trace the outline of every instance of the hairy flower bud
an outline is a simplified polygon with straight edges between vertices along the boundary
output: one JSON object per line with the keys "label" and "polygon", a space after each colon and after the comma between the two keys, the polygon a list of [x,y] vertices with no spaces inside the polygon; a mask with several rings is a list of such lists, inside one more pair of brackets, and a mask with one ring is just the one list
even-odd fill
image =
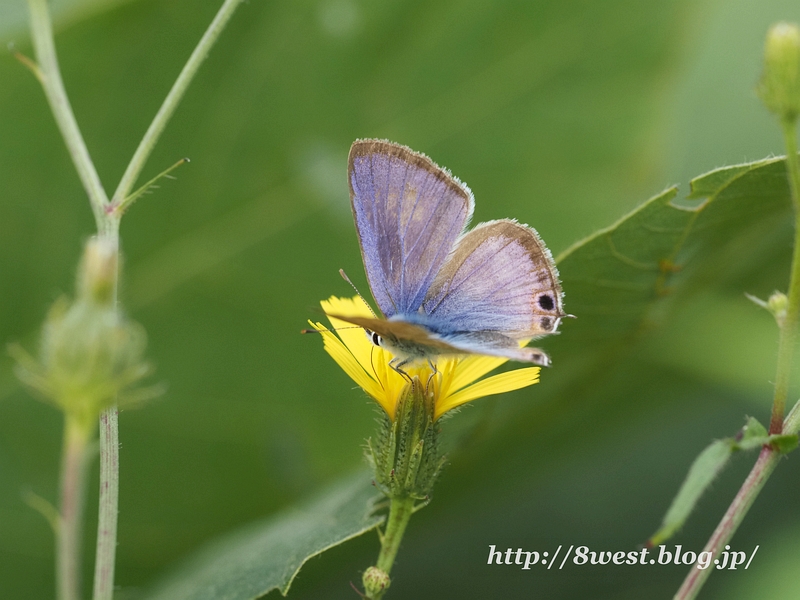
{"label": "hairy flower bud", "polygon": [[779,23],[772,26],[768,32],[765,45],[763,73],[757,89],[759,95],[767,108],[783,120],[794,122],[800,113],[800,31],[796,25],[787,23]]}
{"label": "hairy flower bud", "polygon": [[438,430],[434,416],[434,394],[416,377],[404,387],[397,404],[393,421],[385,416],[380,436],[375,446],[370,441],[368,457],[374,466],[376,484],[388,497],[407,497],[423,499],[428,497],[444,462],[438,447]]}
{"label": "hairy flower bud", "polygon": [[70,302],[63,298],[59,299],[50,310],[43,326],[39,359],[34,359],[18,346],[12,346],[10,350],[17,360],[16,372],[21,380],[40,393],[48,400],[83,423],[92,423],[101,411],[118,401],[142,400],[155,394],[154,388],[130,392],[132,386],[152,371],[145,359],[146,334],[140,325],[124,318],[116,308],[113,297],[114,280],[116,276],[116,251],[95,238],[88,241],[78,276],[76,301]]}
{"label": "hairy flower bud", "polygon": [[390,577],[386,572],[374,566],[370,566],[364,573],[362,579],[367,598],[371,598],[379,596],[390,586]]}
{"label": "hairy flower bud", "polygon": [[779,326],[783,326],[786,316],[789,302],[787,297],[784,293],[775,291],[768,300],[767,307],[774,316]]}

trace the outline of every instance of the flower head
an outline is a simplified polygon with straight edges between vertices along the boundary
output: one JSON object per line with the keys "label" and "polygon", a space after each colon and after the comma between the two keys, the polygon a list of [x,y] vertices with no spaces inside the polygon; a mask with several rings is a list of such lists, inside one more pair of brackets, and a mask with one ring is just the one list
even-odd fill
{"label": "flower head", "polygon": [[14,343],[8,350],[17,361],[15,371],[21,381],[40,394],[44,399],[75,418],[88,427],[95,423],[99,414],[113,404],[132,405],[157,396],[161,390],[159,386],[143,388],[136,386],[153,370],[145,358],[146,337],[144,329],[138,324],[124,317],[117,308],[113,291],[118,259],[116,248],[104,240],[92,237],[87,243],[79,272],[76,298],[73,302],[61,297],[52,307],[43,326],[38,360]]}
{"label": "flower head", "polygon": [[[433,372],[428,364],[404,368],[413,381],[416,377],[422,382],[428,382],[429,393],[434,403],[434,420],[456,407],[482,397],[514,390],[538,383],[540,367],[526,367],[478,380],[508,360],[503,358],[473,355],[455,357],[443,357],[436,364],[437,373]],[[355,327],[345,322],[329,317],[332,327],[337,330],[335,334],[320,323],[311,323],[322,335],[325,349],[343,370],[381,406],[391,420],[395,419],[397,405],[410,382],[388,365],[392,355],[384,349],[373,345],[360,327]],[[353,316],[371,316],[370,309],[360,297],[350,298],[332,297],[320,303],[325,313]]]}

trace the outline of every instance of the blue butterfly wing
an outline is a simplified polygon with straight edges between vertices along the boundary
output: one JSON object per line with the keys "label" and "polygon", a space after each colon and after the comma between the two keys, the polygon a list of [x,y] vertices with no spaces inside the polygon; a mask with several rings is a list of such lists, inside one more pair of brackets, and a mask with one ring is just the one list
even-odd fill
{"label": "blue butterfly wing", "polygon": [[350,149],[348,172],[352,207],[368,281],[376,302],[386,317],[416,313],[421,306],[432,284],[472,214],[474,201],[470,190],[447,171],[437,166],[427,157],[399,144],[378,140],[357,140]]}
{"label": "blue butterfly wing", "polygon": [[547,354],[540,349],[529,347],[520,347],[516,340],[503,334],[492,331],[476,331],[468,332],[453,333],[443,336],[437,336],[441,343],[446,343],[450,348],[447,352],[443,351],[442,354],[448,353],[455,353],[476,354],[501,357],[516,361],[536,364],[542,366],[550,366],[550,360]]}
{"label": "blue butterfly wing", "polygon": [[538,348],[520,347],[517,341],[505,335],[495,332],[487,331],[452,333],[445,336],[437,335],[424,326],[400,320],[391,321],[384,319],[356,316],[329,314],[328,316],[362,327],[382,337],[381,346],[386,347],[396,356],[395,350],[398,346],[412,351],[405,355],[412,358],[432,358],[440,355],[479,354],[499,357],[546,366],[550,364],[547,354]]}
{"label": "blue butterfly wing", "polygon": [[480,336],[463,336],[475,332],[495,332],[514,340],[539,337],[556,331],[560,318],[565,316],[562,307],[562,295],[556,268],[549,252],[534,229],[511,220],[499,220],[481,224],[460,238],[454,250],[437,275],[428,292],[423,305],[427,326],[446,340],[455,342],[459,335],[472,352],[481,353],[474,347],[483,343],[491,347],[490,338],[481,343]]}

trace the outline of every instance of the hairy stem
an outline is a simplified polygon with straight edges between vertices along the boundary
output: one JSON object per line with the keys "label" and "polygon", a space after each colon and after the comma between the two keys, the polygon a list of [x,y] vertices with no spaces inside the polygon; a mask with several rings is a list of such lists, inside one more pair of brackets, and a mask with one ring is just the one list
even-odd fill
{"label": "hairy stem", "polygon": [[795,240],[789,287],[787,312],[779,327],[779,345],[775,384],[775,390],[770,427],[770,433],[780,433],[783,429],[783,423],[795,348],[796,347],[798,322],[800,318],[800,246],[797,239],[800,228],[800,173],[798,166],[796,134],[794,121],[783,120],[782,127],[787,153],[786,161],[787,171],[795,214]]}
{"label": "hairy stem", "polygon": [[113,596],[117,530],[119,482],[119,451],[118,408],[114,406],[102,412],[100,419],[100,481],[98,527],[93,595],[93,600],[111,600]]}
{"label": "hairy stem", "polygon": [[68,150],[82,183],[89,197],[99,232],[104,232],[106,227],[105,206],[109,201],[92,161],[76,121],[62,81],[55,48],[52,26],[46,0],[28,0],[31,22],[31,33],[43,89]]}
{"label": "hairy stem", "polygon": [[81,569],[83,516],[87,455],[87,448],[92,430],[82,421],[67,413],[65,419],[60,480],[60,506],[56,540],[56,599],[61,600],[81,600]]}
{"label": "hairy stem", "polygon": [[798,401],[792,408],[785,419],[783,433],[788,434],[797,434],[800,429],[800,401]]}
{"label": "hairy stem", "polygon": [[[703,549],[704,552],[711,552],[712,559],[717,557],[725,546],[730,540],[769,477],[779,462],[781,454],[768,447],[763,447],[757,461],[731,504],[709,540]],[[693,565],[690,572],[674,597],[674,600],[694,600],[714,568],[699,569]]]}
{"label": "hairy stem", "polygon": [[112,198],[112,202],[115,206],[127,197],[137,180],[147,160],[165,127],[178,105],[190,83],[238,5],[243,0],[225,0],[218,12],[189,58],[138,146]]}
{"label": "hairy stem", "polygon": [[[376,567],[389,575],[395,559],[407,525],[413,512],[414,499],[409,497],[391,497],[390,502],[390,509],[385,530],[381,541],[382,545],[377,562]],[[384,591],[380,591],[369,600],[379,600],[383,597]]]}

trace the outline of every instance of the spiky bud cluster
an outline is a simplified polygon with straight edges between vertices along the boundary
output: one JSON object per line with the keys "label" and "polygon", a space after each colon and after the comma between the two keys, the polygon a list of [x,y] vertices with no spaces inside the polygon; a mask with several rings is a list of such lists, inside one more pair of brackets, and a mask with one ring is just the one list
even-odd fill
{"label": "spiky bud cluster", "polygon": [[403,390],[397,404],[393,421],[384,414],[380,435],[376,443],[369,443],[369,458],[374,467],[376,484],[388,497],[409,497],[422,500],[429,496],[444,462],[438,447],[438,428],[434,420],[434,400],[432,392],[418,378],[414,378]]}

